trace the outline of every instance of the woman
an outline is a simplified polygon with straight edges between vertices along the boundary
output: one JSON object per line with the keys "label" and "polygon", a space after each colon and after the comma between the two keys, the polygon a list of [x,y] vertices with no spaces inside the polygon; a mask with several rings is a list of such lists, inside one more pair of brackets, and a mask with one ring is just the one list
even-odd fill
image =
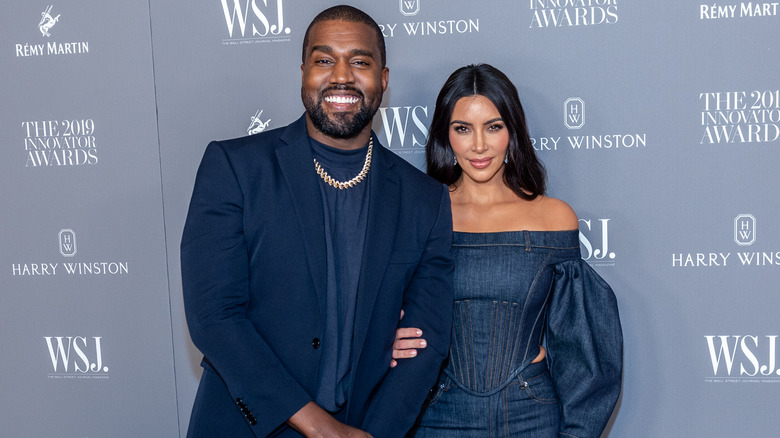
{"label": "woman", "polygon": [[[450,187],[454,231],[453,240],[455,299],[450,357],[418,420],[415,437],[599,437],[607,423],[620,393],[622,365],[622,337],[615,297],[608,285],[580,257],[577,216],[565,202],[545,196],[545,172],[533,149],[516,88],[503,73],[488,64],[461,67],[449,77],[438,96],[426,149],[427,173]],[[425,343],[413,329],[398,330],[394,358],[410,357]]]}

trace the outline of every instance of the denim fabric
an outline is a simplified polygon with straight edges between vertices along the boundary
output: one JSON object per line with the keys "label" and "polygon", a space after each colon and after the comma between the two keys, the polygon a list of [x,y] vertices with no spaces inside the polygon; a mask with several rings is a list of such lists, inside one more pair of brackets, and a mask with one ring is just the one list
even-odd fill
{"label": "denim fabric", "polygon": [[[453,233],[455,299],[452,338],[448,362],[419,419],[415,437],[555,437],[559,436],[598,437],[607,423],[619,395],[622,366],[622,337],[615,298],[610,288],[580,257],[578,230],[549,232]],[[547,349],[546,361],[530,364],[539,353],[542,343]]]}
{"label": "denim fabric", "polygon": [[528,366],[499,390],[488,396],[476,396],[465,390],[446,374],[442,374],[437,385],[426,403],[426,410],[414,436],[418,438],[439,437],[462,437],[466,438],[507,437],[558,438],[560,409],[546,363],[542,361]]}

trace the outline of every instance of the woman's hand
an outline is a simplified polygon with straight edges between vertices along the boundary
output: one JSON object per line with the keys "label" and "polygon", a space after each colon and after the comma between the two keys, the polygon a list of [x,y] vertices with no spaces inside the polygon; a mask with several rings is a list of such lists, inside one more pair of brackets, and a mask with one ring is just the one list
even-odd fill
{"label": "woman's hand", "polygon": [[[396,359],[414,358],[417,354],[417,349],[426,348],[427,346],[427,341],[421,337],[423,332],[418,328],[399,328],[396,332],[396,337],[393,346],[393,360],[391,360],[390,367],[395,367],[397,363]],[[404,313],[402,309],[401,314],[401,320],[403,317]]]}

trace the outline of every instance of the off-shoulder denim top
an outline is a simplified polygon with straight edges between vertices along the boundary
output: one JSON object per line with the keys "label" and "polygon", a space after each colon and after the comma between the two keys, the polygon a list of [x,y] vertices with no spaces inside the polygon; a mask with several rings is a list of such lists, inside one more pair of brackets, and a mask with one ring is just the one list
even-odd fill
{"label": "off-shoulder denim top", "polygon": [[463,390],[477,396],[494,394],[505,387],[527,367],[540,352],[540,344],[547,349],[546,359],[561,406],[562,419],[560,432],[578,437],[599,436],[608,421],[620,393],[622,370],[622,336],[615,295],[607,283],[581,258],[578,230],[565,231],[527,231],[484,233],[454,232],[453,240],[455,300],[452,339],[449,360],[444,372]]}

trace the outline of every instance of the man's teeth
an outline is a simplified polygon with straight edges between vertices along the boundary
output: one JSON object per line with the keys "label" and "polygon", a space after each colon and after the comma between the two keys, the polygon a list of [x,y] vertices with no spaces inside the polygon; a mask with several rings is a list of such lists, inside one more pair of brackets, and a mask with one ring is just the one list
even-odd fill
{"label": "man's teeth", "polygon": [[329,96],[324,99],[326,102],[340,104],[351,104],[357,102],[360,98],[353,96]]}

